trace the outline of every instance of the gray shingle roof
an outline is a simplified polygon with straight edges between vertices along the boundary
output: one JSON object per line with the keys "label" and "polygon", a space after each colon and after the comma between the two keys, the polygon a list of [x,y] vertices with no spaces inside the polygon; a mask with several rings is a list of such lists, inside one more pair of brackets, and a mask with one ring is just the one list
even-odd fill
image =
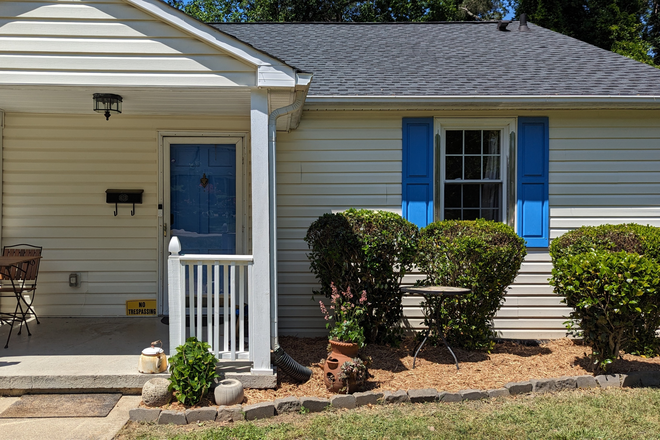
{"label": "gray shingle roof", "polygon": [[340,95],[381,96],[436,96],[583,95],[660,96],[660,70],[552,31],[530,24],[531,32],[519,32],[517,22],[509,25],[510,32],[500,32],[494,23],[455,22],[447,23],[340,24],[336,23],[220,23],[213,26],[303,71],[314,73],[310,96]]}

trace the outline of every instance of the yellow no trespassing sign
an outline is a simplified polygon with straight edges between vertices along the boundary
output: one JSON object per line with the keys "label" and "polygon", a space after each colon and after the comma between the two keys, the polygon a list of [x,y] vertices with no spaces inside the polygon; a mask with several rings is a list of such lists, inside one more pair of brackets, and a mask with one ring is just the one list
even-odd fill
{"label": "yellow no trespassing sign", "polygon": [[148,300],[130,300],[126,301],[126,316],[157,316],[157,301],[152,299]]}

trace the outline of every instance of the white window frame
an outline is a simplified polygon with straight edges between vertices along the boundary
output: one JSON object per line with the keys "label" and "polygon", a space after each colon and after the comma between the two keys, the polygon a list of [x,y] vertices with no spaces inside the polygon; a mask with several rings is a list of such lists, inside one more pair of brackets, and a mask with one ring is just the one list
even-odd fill
{"label": "white window frame", "polygon": [[[434,121],[435,142],[434,179],[434,220],[444,220],[444,206],[445,170],[446,138],[445,134],[447,130],[500,130],[501,134],[500,179],[502,183],[501,211],[501,221],[515,228],[515,208],[511,209],[509,205],[510,192],[509,187],[513,184],[512,193],[515,198],[515,165],[516,161],[515,146],[515,136],[517,121],[516,117],[504,117],[500,118],[484,117],[456,118],[446,118],[436,117]],[[451,180],[451,182],[457,183],[466,182],[462,180]],[[514,164],[514,169],[510,170],[510,163]]]}

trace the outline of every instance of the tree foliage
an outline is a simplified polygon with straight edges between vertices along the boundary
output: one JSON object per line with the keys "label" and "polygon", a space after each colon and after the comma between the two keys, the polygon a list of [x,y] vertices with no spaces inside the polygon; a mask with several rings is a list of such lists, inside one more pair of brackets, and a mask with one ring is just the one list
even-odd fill
{"label": "tree foliage", "polygon": [[660,0],[648,0],[648,8],[646,12],[643,39],[651,46],[653,59],[654,63],[658,66],[660,66]]}
{"label": "tree foliage", "polygon": [[555,31],[651,65],[660,64],[660,27],[658,23],[658,4],[660,0],[513,0],[516,16],[526,12],[531,22]]}
{"label": "tree foliage", "polygon": [[171,5],[205,22],[379,22],[485,20],[502,18],[506,11],[504,0],[373,0],[363,1],[341,0],[165,0]]}

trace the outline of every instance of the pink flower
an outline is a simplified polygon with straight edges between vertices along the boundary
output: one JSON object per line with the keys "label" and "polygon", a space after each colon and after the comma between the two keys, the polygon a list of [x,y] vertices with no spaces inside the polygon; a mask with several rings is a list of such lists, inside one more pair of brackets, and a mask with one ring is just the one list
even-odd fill
{"label": "pink flower", "polygon": [[365,290],[364,289],[359,300],[360,304],[364,304],[367,300],[367,295]]}
{"label": "pink flower", "polygon": [[[323,314],[326,315],[328,314],[327,310],[323,302],[321,301],[319,301],[320,307]],[[327,320],[327,315],[326,318]]]}

